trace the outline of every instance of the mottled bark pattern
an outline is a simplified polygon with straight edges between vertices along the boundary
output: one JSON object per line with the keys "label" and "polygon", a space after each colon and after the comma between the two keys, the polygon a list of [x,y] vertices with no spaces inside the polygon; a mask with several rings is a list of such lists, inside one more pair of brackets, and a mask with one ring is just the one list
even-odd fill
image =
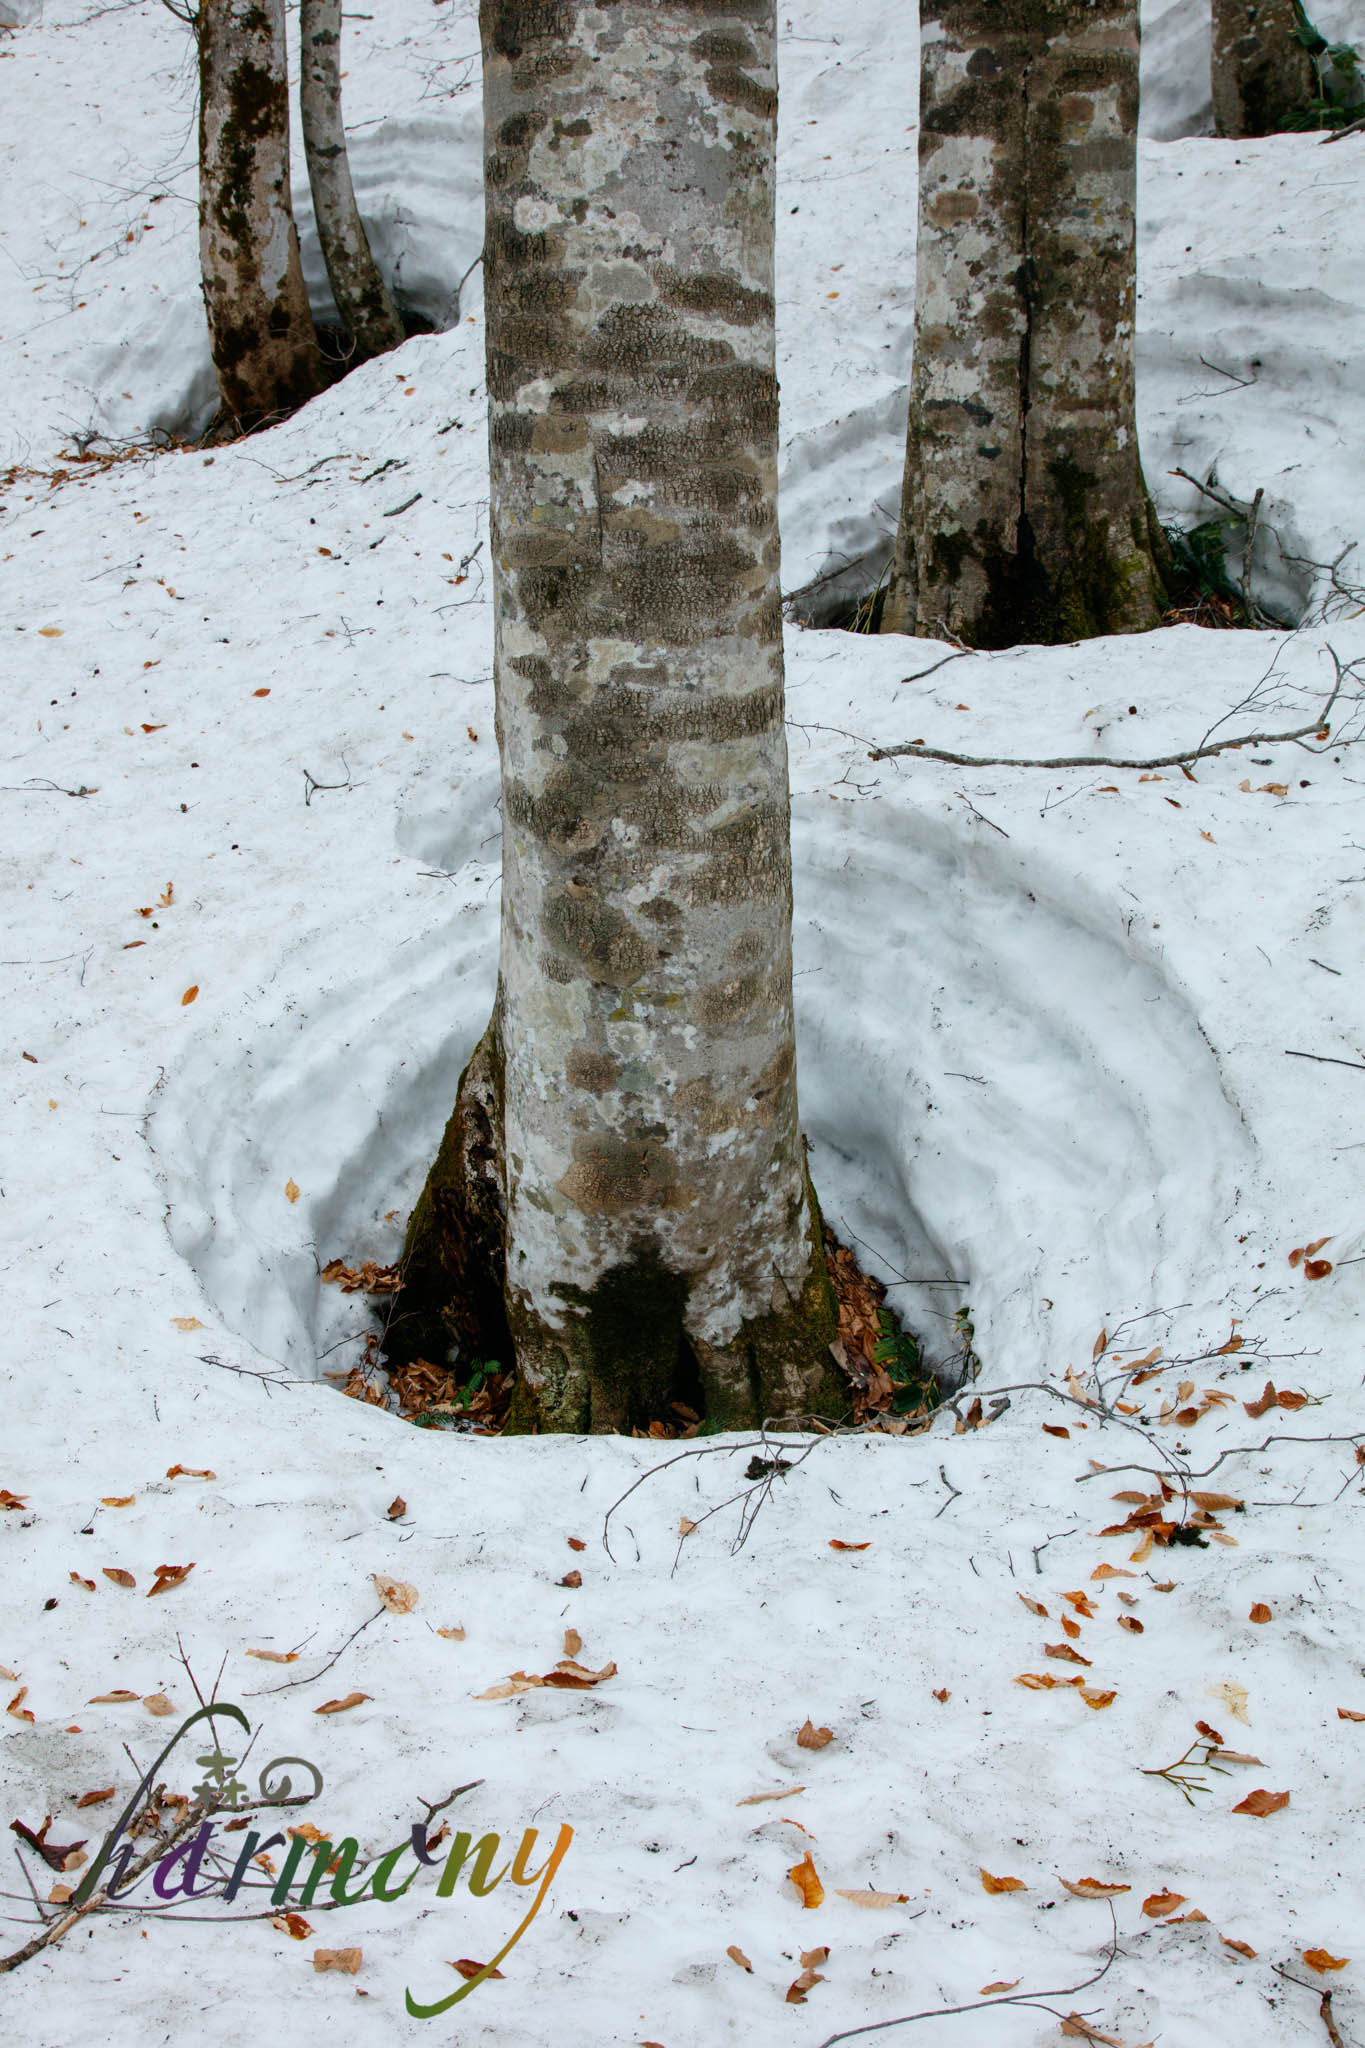
{"label": "mottled bark pattern", "polygon": [[1134,415],[1135,193],[1138,45],[1137,0],[937,0],[922,28],[919,236],[914,361],[902,511],[883,628],[934,636],[949,631],[978,646],[1057,642],[1152,627],[1161,612],[1160,546],[1140,469]]}
{"label": "mottled bark pattern", "polygon": [[[773,308],[774,0],[485,1],[486,292],[498,728],[503,780],[503,898],[499,1005],[507,1312],[519,1373],[521,1426],[603,1430],[643,1426],[680,1397],[728,1425],[806,1413],[828,1399],[833,1310],[797,1116],[791,987],[789,822],[776,509],[777,400]],[[417,1218],[409,1257],[425,1257]]]}
{"label": "mottled bark pattern", "polygon": [[294,409],[321,388],[321,364],[302,274],[290,200],[288,96],[284,0],[201,0],[198,12],[201,273],[212,351],[224,413],[229,421],[245,429]]}
{"label": "mottled bark pattern", "polygon": [[1212,99],[1216,134],[1229,138],[1257,137],[1283,131],[1292,115],[1303,112],[1316,95],[1316,77],[1308,50],[1296,38],[1296,14],[1291,0],[1212,0]]}
{"label": "mottled bark pattern", "polygon": [[341,0],[300,0],[300,106],[307,164],[320,242],[334,298],[357,363],[394,348],[404,339],[403,325],[373,257],[355,199],[349,167],[341,103],[340,73]]}

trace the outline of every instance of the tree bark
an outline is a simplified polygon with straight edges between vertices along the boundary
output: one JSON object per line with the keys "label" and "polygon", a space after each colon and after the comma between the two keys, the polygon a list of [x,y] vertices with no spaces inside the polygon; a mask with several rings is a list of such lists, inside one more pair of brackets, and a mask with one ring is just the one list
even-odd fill
{"label": "tree bark", "polygon": [[799,1417],[839,1401],[829,1355],[835,1313],[798,1121],[791,989],[789,820],[776,510],[777,405],[774,305],[775,0],[483,1],[487,324],[497,715],[504,799],[500,988],[492,1025],[466,1073],[441,1155],[410,1225],[402,1306],[408,1343],[443,1329],[470,1359],[497,1342],[485,1276],[496,1270],[519,1381],[513,1427],[600,1431],[646,1427],[680,1401],[728,1427]]}
{"label": "tree bark", "polygon": [[300,0],[300,106],[307,164],[320,242],[336,306],[351,342],[355,362],[365,361],[398,345],[404,338],[403,325],[386,284],[376,265],[356,202],[349,167],[341,103],[340,74],[341,0]]}
{"label": "tree bark", "polygon": [[284,0],[202,0],[198,11],[201,274],[213,356],[225,416],[244,430],[291,411],[322,388],[321,362],[303,279],[290,199],[289,119]]}
{"label": "tree bark", "polygon": [[1139,461],[1134,410],[1135,215],[1138,28],[1136,0],[938,0],[922,31],[919,233],[914,358],[902,508],[882,629],[959,637],[978,647],[1054,642],[1150,628],[1161,616],[1164,542],[1150,507]]}
{"label": "tree bark", "polygon": [[1297,17],[1291,0],[1212,0],[1212,92],[1215,132],[1225,138],[1259,137],[1283,131],[1293,115],[1304,111],[1317,95],[1317,79],[1308,49],[1296,37]]}

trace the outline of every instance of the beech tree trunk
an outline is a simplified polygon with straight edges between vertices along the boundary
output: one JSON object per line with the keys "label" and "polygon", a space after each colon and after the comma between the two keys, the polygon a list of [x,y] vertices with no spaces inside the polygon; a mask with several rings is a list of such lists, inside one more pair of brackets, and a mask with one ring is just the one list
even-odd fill
{"label": "beech tree trunk", "polygon": [[1259,137],[1284,130],[1292,115],[1303,112],[1317,95],[1317,79],[1308,49],[1296,39],[1297,16],[1291,0],[1212,0],[1212,92],[1215,132],[1225,138]]}
{"label": "beech tree trunk", "polygon": [[1137,0],[935,0],[922,28],[919,231],[914,358],[902,508],[882,629],[960,637],[973,646],[1052,643],[1153,627],[1162,612],[1164,539],[1151,511],[1139,460],[1134,411],[1135,212],[1138,33]]}
{"label": "beech tree trunk", "polygon": [[300,103],[307,165],[321,247],[338,312],[350,338],[355,362],[367,360],[398,345],[404,338],[403,324],[373,257],[355,199],[349,167],[341,103],[340,74],[341,0],[300,0]]}
{"label": "beech tree trunk", "polygon": [[406,1346],[454,1335],[468,1358],[494,1343],[489,1298],[500,1295],[520,1382],[512,1426],[598,1431],[645,1427],[678,1400],[730,1427],[841,1406],[829,1355],[835,1315],[797,1113],[791,984],[789,819],[776,509],[777,405],[774,310],[775,0],[483,0],[487,329],[498,728],[504,797],[500,988],[492,1024],[465,1074],[441,1155],[410,1225],[399,1329]]}
{"label": "beech tree trunk", "polygon": [[288,94],[284,0],[200,0],[197,21],[200,86],[200,239],[202,282],[213,356],[225,416],[244,429],[292,411],[321,388],[321,361],[303,279],[290,199]]}

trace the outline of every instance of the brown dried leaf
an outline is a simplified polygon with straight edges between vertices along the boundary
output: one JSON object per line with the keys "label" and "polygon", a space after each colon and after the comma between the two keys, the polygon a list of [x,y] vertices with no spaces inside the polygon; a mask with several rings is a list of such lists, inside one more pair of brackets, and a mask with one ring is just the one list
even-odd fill
{"label": "brown dried leaf", "polygon": [[1264,1817],[1290,1806],[1290,1796],[1288,1792],[1273,1793],[1259,1788],[1250,1793],[1231,1810],[1235,1813],[1243,1813],[1256,1817]]}
{"label": "brown dried leaf", "polygon": [[1256,1602],[1251,1607],[1249,1613],[1249,1621],[1258,1624],[1264,1624],[1272,1621],[1272,1611],[1269,1605],[1263,1602]]}
{"label": "brown dried leaf", "polygon": [[286,1199],[291,1205],[297,1203],[300,1197],[300,1190],[298,1185],[291,1176],[286,1182],[284,1190]]}
{"label": "brown dried leaf", "polygon": [[419,1602],[419,1595],[416,1588],[409,1583],[396,1580],[381,1574],[372,1574],[372,1580],[384,1608],[394,1614],[407,1614],[414,1610]]}
{"label": "brown dried leaf", "polygon": [[1044,1645],[1044,1654],[1050,1657],[1082,1665],[1089,1666],[1093,1662],[1073,1649],[1067,1642],[1053,1645]]}
{"label": "brown dried leaf", "polygon": [[244,1653],[249,1657],[262,1661],[279,1664],[288,1664],[297,1661],[300,1653],[296,1652],[284,1653],[269,1650],[247,1649]]}
{"label": "brown dried leaf", "polygon": [[74,1570],[68,1573],[70,1582],[81,1585],[85,1589],[93,1592],[97,1589],[93,1580],[84,1578]]}
{"label": "brown dried leaf", "polygon": [[1174,1912],[1178,1907],[1186,1902],[1185,1896],[1169,1890],[1163,1890],[1147,1897],[1142,1903],[1141,1910],[1145,1916],[1156,1919],[1162,1918]]}
{"label": "brown dried leaf", "polygon": [[1095,2044],[1105,2044],[1105,2048],[1124,2048],[1120,2038],[1101,2033],[1090,2026],[1078,2013],[1073,2012],[1060,2024],[1060,2031],[1062,2035],[1083,2040]]}
{"label": "brown dried leaf", "polygon": [[1048,1614],[1048,1609],[1044,1603],[1022,1593],[1017,1593],[1017,1597],[1031,1613],[1046,1618]]}
{"label": "brown dried leaf", "polygon": [[77,1810],[105,1802],[115,1796],[116,1787],[111,1787],[91,1791],[82,1795],[76,1802]]}
{"label": "brown dried leaf", "polygon": [[448,1640],[465,1641],[467,1632],[463,1625],[444,1628],[437,1628],[435,1632],[441,1637]]}
{"label": "brown dried leaf", "polygon": [[309,1937],[314,1930],[302,1915],[292,1910],[272,1917],[271,1924],[277,1931],[288,1934],[292,1939],[301,1940]]}
{"label": "brown dried leaf", "polygon": [[313,1710],[318,1715],[330,1715],[349,1710],[368,1700],[371,1696],[359,1691],[355,1691],[340,1699],[324,1703]]}
{"label": "brown dried leaf", "polygon": [[1143,1633],[1143,1624],[1136,1617],[1128,1614],[1117,1617],[1118,1625],[1131,1633],[1139,1634]]}
{"label": "brown dried leaf", "polygon": [[988,1894],[993,1895],[1028,1890],[1025,1882],[1015,1877],[995,1877],[983,1867],[978,1867],[982,1887]]}
{"label": "brown dried leaf", "polygon": [[870,1541],[854,1543],[836,1539],[829,1539],[829,1547],[834,1550],[842,1552],[859,1552],[864,1551],[871,1547]]}
{"label": "brown dried leaf", "polygon": [[747,1795],[735,1804],[740,1807],[781,1800],[793,1797],[805,1791],[804,1785]]}
{"label": "brown dried leaf", "polygon": [[1365,1712],[1338,1707],[1337,1715],[1338,1719],[1354,1722],[1365,1722]]}
{"label": "brown dried leaf", "polygon": [[15,1718],[31,1724],[35,1723],[35,1717],[32,1711],[25,1708],[23,1702],[28,1692],[28,1686],[23,1686],[19,1691],[8,1703],[6,1712]]}
{"label": "brown dried leaf", "polygon": [[332,1950],[318,1948],[314,1953],[313,1964],[315,1972],[336,1971],[353,1975],[359,1972],[363,1962],[363,1952],[360,1947]]}
{"label": "brown dried leaf", "polygon": [[996,1980],[982,1987],[978,1995],[984,1997],[1009,1992],[1016,1988],[1022,1980]]}
{"label": "brown dried leaf", "polygon": [[825,1895],[823,1886],[816,1871],[811,1854],[808,1850],[801,1861],[789,1868],[787,1875],[800,1894],[803,1907],[813,1910],[822,1903]]}
{"label": "brown dried leaf", "polygon": [[165,1693],[155,1693],[142,1698],[142,1703],[149,1713],[157,1717],[167,1717],[176,1713],[176,1707]]}
{"label": "brown dried leaf", "polygon": [[564,1631],[564,1649],[566,1657],[573,1659],[577,1658],[582,1648],[582,1638],[577,1630],[571,1627]]}
{"label": "brown dried leaf", "polygon": [[133,1574],[121,1568],[102,1568],[104,1576],[116,1584],[128,1588],[135,1588],[136,1580]]}
{"label": "brown dried leaf", "polygon": [[101,1497],[101,1505],[116,1508],[123,1508],[134,1504],[137,1495],[106,1497]]}
{"label": "brown dried leaf", "polygon": [[92,1704],[121,1704],[137,1702],[140,1697],[133,1691],[126,1689],[116,1689],[103,1695],[92,1696],[87,1703]]}
{"label": "brown dried leaf", "polygon": [[584,1551],[587,1547],[585,1541],[576,1537],[569,1537],[567,1541],[570,1548],[578,1552]]}
{"label": "brown dried leaf", "polygon": [[1258,1952],[1242,1941],[1220,1935],[1220,1939],[1228,1948],[1249,1959],[1257,1959]]}
{"label": "brown dried leaf", "polygon": [[1092,1878],[1084,1878],[1073,1882],[1062,1879],[1063,1888],[1076,1897],[1088,1899],[1109,1899],[1129,1892],[1132,1887],[1126,1884],[1116,1884]]}
{"label": "brown dried leaf", "polygon": [[909,1895],[892,1893],[868,1888],[835,1888],[836,1895],[861,1908],[881,1910],[898,1904],[908,1903]]}
{"label": "brown dried leaf", "polygon": [[207,1481],[216,1479],[217,1475],[212,1469],[203,1469],[189,1468],[177,1463],[167,1470],[166,1476],[169,1480],[179,1476],[187,1476]]}
{"label": "brown dried leaf", "polygon": [[796,1735],[797,1746],[807,1750],[818,1751],[834,1740],[833,1731],[826,1727],[816,1727],[808,1717]]}
{"label": "brown dried leaf", "polygon": [[[451,1962],[449,1966],[453,1968],[467,1981],[481,1975],[488,1967],[469,1958],[462,1958]],[[495,1967],[487,1970],[488,1979],[504,1980],[504,1973]]]}
{"label": "brown dried leaf", "polygon": [[1043,1432],[1060,1439],[1069,1439],[1071,1432],[1066,1426],[1045,1423],[1041,1425]]}
{"label": "brown dried leaf", "polygon": [[575,1569],[566,1574],[557,1583],[561,1587],[573,1590],[581,1587],[583,1582],[581,1572]]}
{"label": "brown dried leaf", "polygon": [[181,1584],[196,1567],[194,1562],[184,1565],[159,1565],[155,1567],[155,1582],[146,1597],[153,1597],[166,1591],[173,1586]]}
{"label": "brown dried leaf", "polygon": [[1080,1696],[1091,1709],[1102,1710],[1112,1705],[1117,1695],[1114,1689],[1104,1690],[1082,1685],[1079,1689]]}
{"label": "brown dried leaf", "polygon": [[1302,1952],[1304,1962],[1317,1972],[1338,1971],[1346,1967],[1350,1959],[1333,1957],[1327,1950],[1320,1948],[1313,1948]]}

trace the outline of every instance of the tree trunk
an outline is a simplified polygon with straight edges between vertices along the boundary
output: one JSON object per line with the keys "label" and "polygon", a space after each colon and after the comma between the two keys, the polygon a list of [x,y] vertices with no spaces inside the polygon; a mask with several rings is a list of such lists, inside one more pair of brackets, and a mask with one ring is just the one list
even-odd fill
{"label": "tree trunk", "polygon": [[245,430],[293,410],[321,388],[321,362],[303,280],[290,200],[289,119],[284,0],[201,0],[197,18],[200,80],[200,242],[203,291],[223,411],[229,420]]}
{"label": "tree trunk", "polygon": [[373,257],[355,199],[348,162],[340,92],[341,0],[300,0],[300,102],[306,157],[320,242],[336,306],[351,341],[356,362],[365,361],[398,345],[404,338],[403,324]]}
{"label": "tree trunk", "polygon": [[1225,138],[1259,137],[1285,130],[1294,114],[1302,113],[1317,96],[1317,79],[1308,49],[1296,37],[1297,15],[1291,0],[1212,0],[1212,91],[1215,132]]}
{"label": "tree trunk", "polygon": [[730,1427],[841,1404],[828,1355],[835,1316],[797,1113],[791,983],[789,822],[776,505],[774,293],[775,1],[484,0],[487,333],[497,716],[504,796],[500,988],[492,1024],[464,1077],[444,1146],[409,1229],[400,1335],[456,1337],[468,1359],[497,1346],[487,1275],[497,1273],[519,1381],[512,1426],[598,1431],[645,1427],[679,1401]]}
{"label": "tree trunk", "polygon": [[1136,0],[936,0],[922,33],[919,232],[914,359],[902,508],[882,628],[934,636],[952,633],[975,646],[1052,643],[1153,627],[1161,615],[1164,542],[1151,510],[1139,462],[1134,411],[1135,213],[1138,29]]}

